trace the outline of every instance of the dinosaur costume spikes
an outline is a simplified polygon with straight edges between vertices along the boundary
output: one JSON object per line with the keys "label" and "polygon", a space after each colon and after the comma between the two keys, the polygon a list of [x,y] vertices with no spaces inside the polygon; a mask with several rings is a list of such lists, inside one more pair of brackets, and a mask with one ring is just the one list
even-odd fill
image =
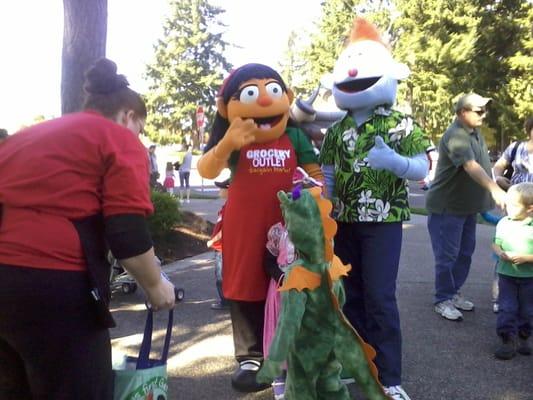
{"label": "dinosaur costume spikes", "polygon": [[288,267],[281,290],[282,297],[281,310],[274,339],[271,344],[269,354],[257,377],[258,381],[268,383],[281,374],[283,362],[287,361],[286,400],[349,400],[351,395],[340,379],[340,372],[355,378],[361,391],[371,400],[389,399],[378,380],[377,368],[372,361],[376,354],[373,348],[363,341],[345,317],[341,309],[345,298],[341,277],[346,276],[351,267],[342,264],[341,260],[332,252],[332,240],[337,228],[335,221],[329,217],[331,203],[322,197],[320,188],[303,189],[296,197],[283,192],[278,193],[288,234],[298,254],[298,259]]}

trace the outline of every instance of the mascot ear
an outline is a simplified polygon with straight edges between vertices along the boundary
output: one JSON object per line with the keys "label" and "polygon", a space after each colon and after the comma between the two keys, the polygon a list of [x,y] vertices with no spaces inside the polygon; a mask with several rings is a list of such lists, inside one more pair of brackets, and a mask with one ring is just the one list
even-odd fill
{"label": "mascot ear", "polygon": [[394,63],[391,67],[390,73],[387,74],[392,78],[396,80],[401,80],[405,79],[410,75],[410,71],[409,67],[405,64],[401,63]]}
{"label": "mascot ear", "polygon": [[227,119],[227,115],[228,115],[227,111],[227,107],[222,97],[218,97],[216,98],[217,112],[225,119]]}

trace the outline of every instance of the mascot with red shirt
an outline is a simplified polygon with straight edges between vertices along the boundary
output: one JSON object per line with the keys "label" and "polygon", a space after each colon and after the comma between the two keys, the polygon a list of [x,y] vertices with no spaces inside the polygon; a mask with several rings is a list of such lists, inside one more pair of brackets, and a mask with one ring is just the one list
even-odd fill
{"label": "mascot with red shirt", "polygon": [[232,377],[232,384],[235,389],[244,392],[255,392],[267,388],[269,384],[261,384],[256,381],[256,375],[263,361],[263,337],[264,309],[269,280],[263,265],[268,231],[274,224],[283,221],[277,192],[291,190],[293,174],[299,165],[312,177],[322,182],[323,178],[313,147],[303,131],[293,126],[289,116],[293,94],[276,71],[262,64],[246,64],[231,72],[224,82],[217,98],[217,113],[205,151],[198,163],[198,171],[203,178],[215,179],[225,167],[229,167],[232,176],[225,208],[222,239],[223,254],[223,294],[230,302],[230,308],[236,359],[239,365]]}

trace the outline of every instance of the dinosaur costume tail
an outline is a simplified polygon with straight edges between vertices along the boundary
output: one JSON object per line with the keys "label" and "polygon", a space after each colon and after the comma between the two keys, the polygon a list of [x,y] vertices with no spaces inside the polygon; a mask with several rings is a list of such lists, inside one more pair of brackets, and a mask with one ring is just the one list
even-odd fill
{"label": "dinosaur costume tail", "polygon": [[353,377],[370,400],[390,399],[384,392],[378,377],[378,370],[373,361],[376,355],[374,348],[364,341],[346,318],[333,287],[335,281],[348,274],[351,266],[345,266],[337,256],[333,254],[332,240],[337,230],[337,223],[329,216],[332,209],[332,203],[321,196],[321,192],[317,187],[309,190],[319,209],[324,232],[325,250],[325,260],[330,262],[328,281],[332,303],[341,323],[345,329],[341,329],[335,340],[335,355],[343,367],[344,374]]}

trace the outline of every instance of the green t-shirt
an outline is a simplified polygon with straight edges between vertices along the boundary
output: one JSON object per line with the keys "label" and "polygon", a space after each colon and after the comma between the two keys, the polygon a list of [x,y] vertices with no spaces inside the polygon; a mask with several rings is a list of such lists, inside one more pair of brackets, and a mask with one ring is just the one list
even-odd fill
{"label": "green t-shirt", "polygon": [[[504,217],[497,224],[494,243],[498,245],[506,252],[533,255],[533,218],[528,218],[521,221],[513,220],[508,217]],[[500,274],[520,278],[533,277],[533,263],[516,264],[500,259],[497,266],[497,272]]]}
{"label": "green t-shirt", "polygon": [[426,207],[429,212],[438,214],[447,213],[459,215],[470,215],[491,210],[495,205],[489,192],[471,178],[462,166],[466,161],[475,160],[484,169],[488,176],[492,176],[491,165],[486,144],[482,135],[476,131],[469,131],[456,119],[445,132],[439,144],[439,157],[434,179],[426,196]]}
{"label": "green t-shirt", "polygon": [[320,152],[319,161],[325,165],[333,165],[335,169],[335,191],[333,195],[338,221],[347,222],[398,222],[410,219],[407,181],[385,170],[374,170],[368,164],[367,155],[375,143],[375,137],[379,135],[383,138],[384,142],[400,155],[411,157],[424,152],[432,147],[431,141],[411,117],[387,108],[380,107],[375,110],[371,118],[358,127],[350,116],[345,117],[328,129]]}
{"label": "green t-shirt", "polygon": [[[300,166],[305,164],[318,163],[318,158],[312,145],[309,139],[301,129],[294,127],[286,127],[285,133],[288,135],[295,152],[297,159],[297,164]],[[231,155],[228,164],[231,174],[231,178],[233,177],[238,163],[240,152],[235,150]]]}

